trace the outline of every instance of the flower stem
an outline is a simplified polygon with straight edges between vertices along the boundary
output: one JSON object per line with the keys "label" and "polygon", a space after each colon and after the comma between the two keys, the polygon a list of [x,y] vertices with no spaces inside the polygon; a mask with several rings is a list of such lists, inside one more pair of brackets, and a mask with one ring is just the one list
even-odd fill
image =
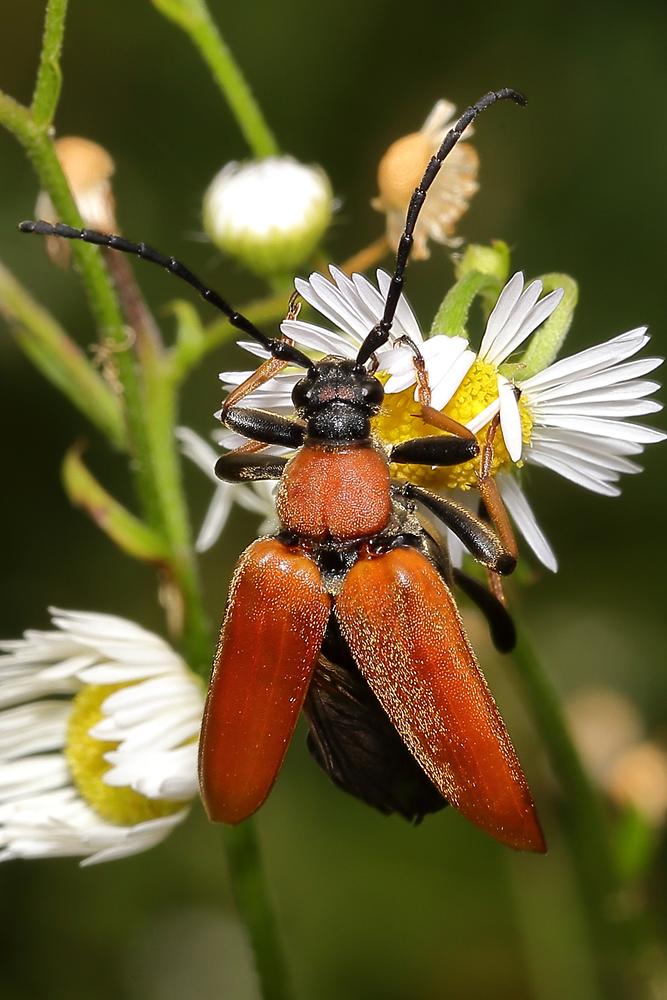
{"label": "flower stem", "polygon": [[355,272],[362,273],[379,263],[389,254],[390,248],[385,235],[383,235],[365,247],[362,248],[351,256],[341,264],[341,270],[349,275]]}
{"label": "flower stem", "polygon": [[48,127],[52,122],[59,99],[62,82],[62,73],[60,65],[60,56],[63,42],[68,0],[50,0],[47,7],[39,65],[31,109],[33,121],[39,128]]}
{"label": "flower stem", "polygon": [[276,140],[265,119],[239,66],[216,25],[204,0],[153,0],[154,6],[187,33],[208,65],[219,87],[227,101],[254,156],[261,158],[274,155],[279,151]]}
{"label": "flower stem", "polygon": [[518,668],[519,680],[546,749],[550,763],[563,791],[565,814],[565,828],[580,892],[595,943],[604,995],[610,997],[625,996],[624,987],[635,963],[628,962],[629,952],[640,953],[645,947],[634,916],[630,911],[623,912],[619,899],[622,886],[613,853],[609,826],[602,800],[587,774],[571,737],[558,696],[534,649],[525,634],[521,633],[513,656]]}
{"label": "flower stem", "polygon": [[274,912],[269,902],[256,830],[251,819],[239,826],[224,828],[223,835],[229,866],[230,879],[234,899],[248,931],[254,952],[263,1000],[287,1000],[292,995],[283,948]]}

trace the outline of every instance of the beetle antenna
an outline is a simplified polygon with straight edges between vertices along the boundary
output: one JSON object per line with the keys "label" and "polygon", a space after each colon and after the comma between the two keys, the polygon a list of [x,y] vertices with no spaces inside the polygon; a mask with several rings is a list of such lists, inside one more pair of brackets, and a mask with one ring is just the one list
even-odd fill
{"label": "beetle antenna", "polygon": [[133,243],[118,235],[106,234],[88,229],[79,229],[59,223],[53,224],[41,220],[21,222],[18,227],[21,232],[77,240],[133,255],[162,267],[194,288],[204,300],[223,313],[232,325],[255,339],[274,357],[307,369],[313,366],[312,359],[282,339],[269,337],[261,331],[246,317],[238,312],[215,291],[205,285],[182,263],[175,258],[163,255],[145,243]]}
{"label": "beetle antenna", "polygon": [[382,319],[369,333],[362,344],[357,357],[357,365],[364,365],[377,349],[387,343],[404,282],[404,274],[411,252],[415,227],[429,188],[435,179],[445,159],[460,139],[464,131],[477,117],[481,112],[499,101],[508,99],[523,107],[527,99],[519,92],[510,88],[504,88],[486,94],[464,112],[453,127],[446,135],[440,147],[429,162],[423,176],[410,201],[406,216],[405,228],[399,242],[396,257],[395,270],[388,290]]}

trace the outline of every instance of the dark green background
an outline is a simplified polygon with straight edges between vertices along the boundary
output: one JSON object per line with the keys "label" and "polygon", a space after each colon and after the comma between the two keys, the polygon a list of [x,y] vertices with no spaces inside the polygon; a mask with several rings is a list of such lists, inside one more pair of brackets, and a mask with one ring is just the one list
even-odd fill
{"label": "dark green background", "polygon": [[[667,13],[663,3],[510,4],[486,5],[341,0],[331,5],[296,0],[228,3],[211,3],[285,151],[324,164],[343,203],[328,244],[338,261],[378,234],[379,218],[369,209],[377,160],[390,140],[416,127],[440,95],[463,106],[491,87],[513,85],[528,93],[529,109],[499,108],[480,122],[476,142],[482,158],[482,189],[461,229],[470,240],[507,239],[527,273],[567,270],[580,281],[581,302],[567,348],[577,349],[648,322],[656,352],[666,352],[665,306]],[[297,740],[275,793],[258,819],[268,870],[301,1000],[472,998],[588,998],[591,994],[585,936],[561,830],[559,802],[535,731],[516,695],[511,662],[498,660],[473,624],[478,648],[533,783],[551,848],[547,858],[514,856],[448,811],[417,829],[375,815],[331,788]],[[229,899],[220,835],[196,815],[163,846],[145,856],[81,872],[71,860],[0,867],[0,998],[35,998],[162,1000],[251,997],[246,958]],[[95,137],[114,153],[120,221],[126,233],[184,258],[238,303],[261,289],[198,240],[200,196],[221,164],[246,152],[237,128],[189,41],[142,0],[72,0],[58,131]],[[665,449],[649,449],[643,476],[626,480],[622,500],[600,499],[546,472],[532,476],[531,498],[559,555],[562,570],[514,596],[560,692],[606,683],[633,698],[655,737],[665,728]],[[0,632],[9,637],[46,622],[47,603],[119,613],[160,629],[150,573],[119,555],[66,501],[57,481],[62,453],[82,429],[78,416],[31,368],[2,330],[3,526],[4,594]],[[0,257],[48,304],[82,345],[95,338],[75,277],[52,268],[38,242],[18,236],[15,222],[32,215],[37,183],[13,138],[0,133]],[[31,95],[44,4],[1,0],[0,86],[22,100]],[[204,434],[219,403],[217,371],[241,362],[232,348],[207,360],[188,386],[184,419]],[[220,616],[231,566],[253,526],[236,513],[233,529],[203,563],[211,615]],[[451,278],[450,263],[440,250],[410,274],[409,297],[427,321]],[[91,437],[93,465],[118,496],[129,497],[122,466]],[[183,291],[155,269],[136,270],[154,307]],[[209,497],[208,484],[190,468],[187,475],[197,522]],[[659,920],[664,919],[665,870],[657,865],[649,890]]]}

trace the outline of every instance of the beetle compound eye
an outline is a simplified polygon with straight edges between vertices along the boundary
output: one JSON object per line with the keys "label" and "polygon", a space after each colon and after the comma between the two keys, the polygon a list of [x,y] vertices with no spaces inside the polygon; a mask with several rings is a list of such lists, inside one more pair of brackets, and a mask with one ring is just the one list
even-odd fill
{"label": "beetle compound eye", "polygon": [[384,398],[384,389],[380,381],[374,378],[371,378],[364,382],[362,391],[364,400],[368,405],[375,406],[379,406],[382,402]]}

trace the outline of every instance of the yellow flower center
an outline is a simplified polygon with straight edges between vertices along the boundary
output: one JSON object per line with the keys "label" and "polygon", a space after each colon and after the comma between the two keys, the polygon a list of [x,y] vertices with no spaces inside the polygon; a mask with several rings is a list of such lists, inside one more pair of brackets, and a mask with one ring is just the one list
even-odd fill
{"label": "yellow flower center", "polygon": [[[437,435],[443,432],[424,422],[418,414],[418,406],[414,399],[414,385],[402,392],[387,394],[381,411],[373,421],[373,430],[383,444],[393,444],[410,438]],[[496,367],[477,358],[454,395],[442,412],[462,424],[466,424],[495,400],[498,394]],[[479,458],[454,466],[433,468],[429,466],[400,464],[392,466],[392,476],[439,491],[445,489],[469,489],[477,484],[476,473],[479,469]],[[516,464],[510,458],[500,429],[495,437],[493,460],[491,471],[493,475]],[[529,443],[532,429],[532,418],[520,398],[519,403],[523,443]],[[482,444],[485,439],[487,428],[483,428],[479,436]],[[381,373],[380,380],[386,383],[387,377]]]}
{"label": "yellow flower center", "polygon": [[104,820],[114,824],[131,826],[145,821],[169,815],[183,808],[183,802],[150,799],[129,788],[113,787],[104,783],[103,776],[112,767],[104,758],[104,754],[116,749],[118,744],[112,741],[101,741],[91,736],[89,731],[103,718],[102,705],[108,696],[126,685],[86,686],[75,696],[68,726],[65,755],[75,786],[86,803]]}

